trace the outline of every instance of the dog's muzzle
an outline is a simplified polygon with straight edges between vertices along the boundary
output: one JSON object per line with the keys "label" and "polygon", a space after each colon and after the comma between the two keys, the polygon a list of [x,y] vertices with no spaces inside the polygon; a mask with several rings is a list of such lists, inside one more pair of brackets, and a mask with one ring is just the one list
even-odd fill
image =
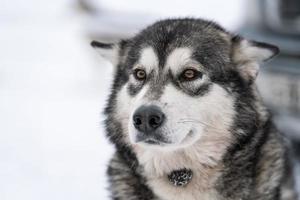
{"label": "dog's muzzle", "polygon": [[161,135],[157,133],[157,128],[158,129],[163,125],[165,120],[165,116],[164,114],[159,107],[152,105],[148,106],[142,106],[138,108],[135,112],[133,116],[133,123],[134,127],[138,130],[137,138],[137,142],[143,142],[151,144],[156,144],[160,142],[161,142],[162,136]]}

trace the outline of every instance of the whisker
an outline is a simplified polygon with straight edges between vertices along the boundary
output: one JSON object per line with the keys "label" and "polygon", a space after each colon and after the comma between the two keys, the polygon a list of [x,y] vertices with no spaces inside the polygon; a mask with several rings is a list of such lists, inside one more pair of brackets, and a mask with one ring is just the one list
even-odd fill
{"label": "whisker", "polygon": [[180,119],[182,120],[177,122],[178,123],[197,123],[208,126],[216,130],[224,131],[221,129],[217,128],[212,125],[198,120],[186,118],[182,118],[184,119]]}

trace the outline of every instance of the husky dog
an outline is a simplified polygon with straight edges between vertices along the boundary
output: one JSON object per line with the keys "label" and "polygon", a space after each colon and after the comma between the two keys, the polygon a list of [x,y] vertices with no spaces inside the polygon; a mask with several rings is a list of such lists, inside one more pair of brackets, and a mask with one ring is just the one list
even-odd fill
{"label": "husky dog", "polygon": [[259,64],[271,58],[279,52],[278,48],[269,44],[248,40],[228,32],[214,22],[189,18],[162,20],[146,28],[133,37],[113,44],[108,44],[94,41],[90,44],[99,51],[101,55],[110,60],[115,67],[112,89],[105,112],[107,136],[116,147],[116,151],[108,167],[108,174],[110,181],[111,198],[117,200],[268,200],[289,200],[296,199],[286,146],[283,138],[276,129],[267,110],[263,104],[256,88],[255,80],[259,70]]}

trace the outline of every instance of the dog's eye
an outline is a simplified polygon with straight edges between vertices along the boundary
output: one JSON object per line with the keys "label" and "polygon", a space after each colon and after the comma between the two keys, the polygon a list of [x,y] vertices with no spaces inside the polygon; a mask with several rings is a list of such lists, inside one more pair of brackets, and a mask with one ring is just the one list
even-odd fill
{"label": "dog's eye", "polygon": [[196,70],[192,69],[187,69],[183,71],[181,75],[181,79],[185,80],[186,81],[191,81],[202,77],[202,73]]}
{"label": "dog's eye", "polygon": [[134,72],[134,77],[138,80],[145,80],[146,78],[146,72],[144,70],[140,69],[136,69]]}

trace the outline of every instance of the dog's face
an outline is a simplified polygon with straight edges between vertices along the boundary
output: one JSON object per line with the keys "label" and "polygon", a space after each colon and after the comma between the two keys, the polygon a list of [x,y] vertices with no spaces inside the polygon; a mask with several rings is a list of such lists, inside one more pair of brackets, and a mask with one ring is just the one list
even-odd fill
{"label": "dog's face", "polygon": [[168,20],[159,22],[149,27],[131,39],[115,44],[105,44],[93,41],[93,46],[99,49],[101,54],[110,59],[116,68],[114,88],[107,111],[111,120],[119,124],[126,142],[141,145],[147,148],[164,148],[173,149],[186,147],[206,137],[222,137],[222,132],[228,132],[236,116],[235,101],[236,103],[238,87],[251,88],[258,71],[258,62],[268,59],[277,53],[278,49],[271,45],[248,41],[239,37],[234,37],[215,24],[201,20],[183,19],[181,20]]}
{"label": "dog's face", "polygon": [[149,146],[171,146],[178,147],[191,144],[200,139],[204,131],[207,126],[214,126],[215,120],[226,120],[226,118],[231,118],[233,100],[224,89],[211,81],[208,72],[202,64],[193,57],[194,53],[192,47],[175,47],[166,55],[164,64],[160,66],[159,62],[159,58],[154,48],[150,46],[141,48],[139,57],[128,73],[128,81],[121,90],[118,97],[116,114],[122,121],[123,127],[127,127],[129,136],[131,142]]}

